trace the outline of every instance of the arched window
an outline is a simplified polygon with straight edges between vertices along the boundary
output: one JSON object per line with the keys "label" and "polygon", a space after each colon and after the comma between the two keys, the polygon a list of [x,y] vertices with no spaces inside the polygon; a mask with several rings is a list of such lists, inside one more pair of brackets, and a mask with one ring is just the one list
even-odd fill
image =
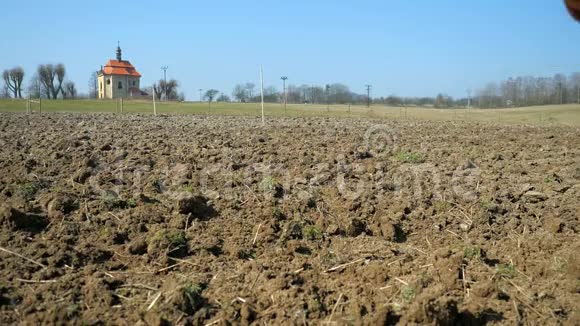
{"label": "arched window", "polygon": [[107,85],[110,85],[111,81],[111,79],[107,79]]}
{"label": "arched window", "polygon": [[122,89],[123,87],[122,88],[122,83],[120,80],[118,83],[118,89]]}

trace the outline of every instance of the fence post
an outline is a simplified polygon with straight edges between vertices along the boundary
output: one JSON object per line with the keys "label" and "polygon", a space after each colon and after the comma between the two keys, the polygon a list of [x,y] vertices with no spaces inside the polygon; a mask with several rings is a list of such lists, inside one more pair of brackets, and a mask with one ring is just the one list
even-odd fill
{"label": "fence post", "polygon": [[156,96],[154,88],[152,92],[153,94],[153,105],[154,115],[157,116],[156,103],[155,94]]}
{"label": "fence post", "polygon": [[123,108],[124,101],[123,103],[123,98],[121,98],[120,101],[121,105],[120,103],[120,110],[122,114],[124,111],[124,106]]}
{"label": "fence post", "polygon": [[39,112],[41,115],[42,111],[42,99],[43,98],[39,97]]}
{"label": "fence post", "polygon": [[29,94],[27,101],[26,109],[26,113],[28,114],[30,110],[30,96]]}

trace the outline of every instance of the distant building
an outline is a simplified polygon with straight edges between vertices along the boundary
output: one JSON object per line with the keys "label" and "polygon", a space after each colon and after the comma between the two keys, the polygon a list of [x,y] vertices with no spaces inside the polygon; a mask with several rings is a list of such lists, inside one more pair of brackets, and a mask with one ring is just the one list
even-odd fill
{"label": "distant building", "polygon": [[139,98],[148,95],[140,90],[140,81],[141,75],[130,62],[126,60],[122,60],[122,54],[120,46],[117,47],[116,56],[117,60],[109,60],[106,65],[101,67],[101,70],[97,72],[98,77],[99,99],[135,98]]}

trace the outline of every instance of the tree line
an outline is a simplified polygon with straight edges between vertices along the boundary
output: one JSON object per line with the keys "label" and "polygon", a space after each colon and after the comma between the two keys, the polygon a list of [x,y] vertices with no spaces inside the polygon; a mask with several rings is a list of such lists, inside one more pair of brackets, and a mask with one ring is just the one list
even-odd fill
{"label": "tree line", "polygon": [[[580,73],[576,72],[568,76],[558,73],[551,77],[511,77],[498,83],[494,82],[489,83],[471,95],[455,99],[448,95],[441,93],[433,97],[400,97],[395,95],[371,98],[372,103],[393,106],[435,107],[440,108],[463,107],[495,108],[580,103]],[[33,97],[72,99],[84,96],[78,94],[75,83],[66,79],[66,67],[60,64],[40,64],[26,87],[24,85],[25,71],[20,66],[4,70],[2,74],[3,83],[0,87],[0,98],[23,98],[23,93]],[[264,102],[281,103],[286,97],[287,103],[300,104],[366,104],[368,99],[367,94],[358,94],[341,82],[323,85],[289,85],[282,91],[273,86],[264,87]],[[242,103],[261,101],[261,92],[253,82],[236,84],[230,96],[215,89],[206,89],[199,100],[225,102],[237,101]],[[157,100],[185,101],[185,94],[179,90],[180,84],[176,79],[167,80],[161,79],[145,91],[150,94],[155,93]],[[89,98],[98,98],[97,81],[97,72],[93,72],[89,80]]]}
{"label": "tree line", "polygon": [[[42,97],[50,99],[64,98],[65,99],[78,97],[77,90],[74,82],[66,79],[66,67],[62,64],[40,64],[35,73],[30,80],[27,88],[24,92],[33,97]],[[23,98],[23,91],[24,87],[23,83],[25,75],[24,69],[20,67],[4,70],[2,74],[3,85],[0,89],[0,97],[7,98]]]}
{"label": "tree line", "polygon": [[545,105],[561,104],[580,103],[580,73],[576,72],[566,76],[563,74],[557,74],[552,77],[533,77],[529,76],[519,77],[512,77],[498,83],[489,83],[477,92],[475,100],[475,104],[482,108],[490,108],[513,107]]}
{"label": "tree line", "polygon": [[[287,86],[285,95],[284,90],[280,91],[275,86],[269,86],[264,88],[264,102],[282,102],[286,96],[287,103],[303,104],[305,103],[320,104],[326,103],[331,104],[349,104],[366,103],[367,99],[367,95],[358,94],[350,90],[349,86],[339,83],[335,83],[322,86],[316,85],[295,85],[291,84]],[[232,96],[234,100],[242,103],[251,102],[257,102],[261,101],[261,93],[259,89],[257,91],[254,83],[249,82],[245,83],[240,83],[235,86],[232,92]]]}

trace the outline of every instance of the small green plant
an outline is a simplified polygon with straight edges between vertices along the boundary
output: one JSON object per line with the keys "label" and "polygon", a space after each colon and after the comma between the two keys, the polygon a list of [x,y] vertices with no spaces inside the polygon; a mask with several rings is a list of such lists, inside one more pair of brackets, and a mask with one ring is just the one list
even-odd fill
{"label": "small green plant", "polygon": [[404,286],[402,290],[401,291],[401,295],[404,301],[408,302],[412,301],[415,297],[416,293],[414,288],[410,286]]}
{"label": "small green plant", "polygon": [[109,228],[105,227],[101,227],[98,232],[99,234],[99,238],[102,239],[107,239],[111,237],[111,234]]}
{"label": "small green plant", "polygon": [[256,257],[256,252],[252,249],[242,249],[238,251],[238,258],[241,259],[248,260],[257,258]]}
{"label": "small green plant", "polygon": [[77,304],[70,304],[66,309],[66,315],[69,319],[70,318],[77,316],[80,310],[80,306]]}
{"label": "small green plant", "polygon": [[32,182],[28,182],[20,185],[20,189],[19,190],[23,197],[28,201],[32,201],[35,197],[38,192],[39,191],[49,186],[48,182],[42,181],[36,181]]}
{"label": "small green plant", "polygon": [[183,189],[185,191],[190,193],[194,193],[194,189],[192,185],[186,185],[188,186],[184,186]]}
{"label": "small green plant", "polygon": [[131,198],[126,201],[126,205],[133,208],[137,206],[137,203],[135,199],[133,198]]}
{"label": "small green plant", "polygon": [[558,256],[554,256],[552,268],[555,271],[559,273],[564,273],[567,265],[567,261],[563,258]]}
{"label": "small green plant", "polygon": [[273,177],[271,176],[267,176],[262,180],[261,185],[260,183],[262,189],[266,191],[275,191],[280,188],[280,183]]}
{"label": "small green plant", "polygon": [[515,267],[511,264],[498,264],[496,267],[496,273],[500,275],[501,276],[508,278],[513,278],[516,274]]}
{"label": "small green plant", "polygon": [[480,203],[481,207],[488,210],[492,210],[495,206],[495,205],[492,201],[488,200],[482,199]]}
{"label": "small green plant", "polygon": [[322,233],[319,229],[312,225],[307,225],[302,228],[302,235],[304,239],[311,240],[318,240],[322,239]]}
{"label": "small green plant", "polygon": [[277,206],[273,208],[272,213],[272,217],[277,220],[282,220],[286,217],[285,216],[282,210]]}
{"label": "small green plant", "polygon": [[185,233],[180,231],[175,231],[177,232],[170,232],[166,233],[166,238],[173,249],[174,248],[179,248],[183,247],[187,245],[187,239]]}
{"label": "small green plant", "polygon": [[399,161],[406,163],[413,163],[415,164],[424,162],[424,159],[421,154],[400,151],[396,154],[395,158]]}
{"label": "small green plant", "polygon": [[470,246],[465,248],[464,249],[464,258],[470,260],[476,260],[481,258],[482,257],[482,253],[481,248],[480,248],[476,246]]}
{"label": "small green plant", "polygon": [[165,250],[169,249],[171,253],[179,252],[187,250],[187,238],[184,232],[180,230],[160,230],[153,236],[149,244],[152,249]]}
{"label": "small green plant", "polygon": [[554,181],[555,181],[553,177],[549,176],[546,176],[544,179],[544,183],[554,183]]}
{"label": "small green plant", "polygon": [[445,212],[449,211],[452,207],[452,206],[449,202],[440,200],[437,200],[433,202],[433,206],[434,208],[438,213]]}
{"label": "small green plant", "polygon": [[115,193],[108,191],[104,191],[101,195],[101,201],[105,207],[109,210],[112,210],[118,208],[123,208],[126,206],[126,202],[120,199]]}
{"label": "small green plant", "polygon": [[20,190],[24,198],[28,201],[30,201],[34,199],[34,197],[39,189],[35,183],[27,183],[23,184]]}
{"label": "small green plant", "polygon": [[205,300],[202,296],[202,292],[206,285],[191,282],[187,282],[184,286],[180,288],[180,293],[182,297],[180,301],[180,310],[186,313],[191,314],[195,313],[196,311],[204,305]]}

